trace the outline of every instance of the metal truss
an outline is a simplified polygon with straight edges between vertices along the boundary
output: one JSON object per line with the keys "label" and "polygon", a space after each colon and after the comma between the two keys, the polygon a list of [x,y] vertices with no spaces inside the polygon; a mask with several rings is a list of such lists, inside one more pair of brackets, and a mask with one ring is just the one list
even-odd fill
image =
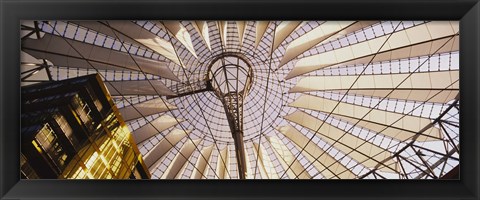
{"label": "metal truss", "polygon": [[[407,144],[395,153],[389,158],[380,163],[384,163],[392,159],[394,159],[398,164],[400,169],[398,172],[400,179],[420,179],[424,178],[431,179],[439,179],[449,172],[445,170],[448,162],[447,161],[452,160],[458,162],[460,154],[459,142],[459,138],[453,138],[451,133],[455,132],[450,128],[459,128],[459,124],[448,121],[449,113],[452,109],[456,109],[459,113],[459,99],[458,98],[452,103],[428,126],[424,128]],[[423,147],[421,142],[415,140],[421,133],[433,126],[439,126],[446,137],[443,141],[444,145],[443,152]],[[379,165],[358,178],[363,179],[368,178],[381,179],[386,179],[378,171]],[[432,158],[438,158],[432,163],[428,160]],[[406,170],[407,166],[410,168],[414,168],[414,170]],[[456,166],[449,166],[452,168]]]}

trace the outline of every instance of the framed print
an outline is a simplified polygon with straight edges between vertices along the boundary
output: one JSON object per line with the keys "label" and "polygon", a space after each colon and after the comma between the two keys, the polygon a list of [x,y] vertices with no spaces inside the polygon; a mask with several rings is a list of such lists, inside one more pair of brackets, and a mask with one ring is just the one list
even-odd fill
{"label": "framed print", "polygon": [[109,1],[87,2],[20,2],[2,2],[2,100],[1,149],[2,199],[57,198],[102,199],[195,198],[286,198],[389,198],[406,199],[425,198],[478,199],[478,94],[479,6],[477,1],[399,2],[335,2],[331,1],[233,2],[152,2]]}

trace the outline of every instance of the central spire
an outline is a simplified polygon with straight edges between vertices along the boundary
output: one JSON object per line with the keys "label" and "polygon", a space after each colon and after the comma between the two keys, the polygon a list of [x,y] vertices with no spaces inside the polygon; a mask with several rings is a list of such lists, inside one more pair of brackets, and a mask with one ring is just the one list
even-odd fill
{"label": "central spire", "polygon": [[243,103],[251,88],[253,81],[253,71],[248,61],[237,54],[226,54],[214,59],[209,67],[208,76],[208,84],[213,90],[216,95],[222,102],[227,118],[234,142],[237,161],[237,165],[239,170],[239,175],[240,179],[245,179],[246,175],[246,170],[245,151],[243,139]]}

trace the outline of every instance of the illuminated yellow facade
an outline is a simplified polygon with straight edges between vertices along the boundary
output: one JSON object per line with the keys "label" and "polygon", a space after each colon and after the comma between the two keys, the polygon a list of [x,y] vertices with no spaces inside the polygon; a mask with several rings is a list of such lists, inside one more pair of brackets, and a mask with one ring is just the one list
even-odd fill
{"label": "illuminated yellow facade", "polygon": [[[135,143],[127,127],[124,124],[116,127],[108,126],[110,128],[105,128],[100,125],[97,128],[98,131],[104,131],[107,134],[98,136],[91,145],[83,148],[75,156],[63,172],[60,178],[75,179],[129,179],[131,172],[135,167],[135,161],[142,162],[139,164],[144,165]],[[118,122],[115,118],[115,113],[112,112],[104,122],[112,121],[110,124]],[[141,178],[139,172],[134,171],[134,176],[137,178]]]}
{"label": "illuminated yellow facade", "polygon": [[[22,178],[29,178],[87,179],[147,179],[151,177],[144,163],[143,159],[130,132],[98,76],[86,76],[75,79],[64,81],[57,86],[48,87],[48,85],[30,86],[23,91],[30,91],[21,99],[25,109],[22,109],[24,127],[26,127],[22,133]],[[63,94],[64,88],[72,88],[72,91]],[[40,92],[45,93],[44,97],[39,96]],[[41,120],[30,120],[34,117]],[[59,93],[48,91],[53,89]],[[46,102],[54,100],[50,103]]]}

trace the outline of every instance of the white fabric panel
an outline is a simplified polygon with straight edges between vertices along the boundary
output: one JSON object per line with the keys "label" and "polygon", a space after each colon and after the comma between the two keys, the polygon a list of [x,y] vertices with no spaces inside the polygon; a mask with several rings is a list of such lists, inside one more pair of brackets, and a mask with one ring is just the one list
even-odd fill
{"label": "white fabric panel", "polygon": [[256,21],[256,33],[255,44],[255,48],[257,48],[260,42],[268,27],[269,21]]}
{"label": "white fabric panel", "polygon": [[[365,64],[372,60],[373,55],[377,54],[372,62],[376,62],[384,60],[390,60],[431,54],[458,50],[458,36],[453,36],[459,32],[454,32],[454,27],[458,26],[458,22],[433,21],[428,23],[420,25],[393,33],[390,38],[386,41],[390,34],[341,48],[300,59],[292,70],[284,79],[289,79],[313,71],[323,68],[334,66],[338,64],[346,65],[359,64]],[[451,35],[455,39],[449,40]],[[449,41],[446,45],[442,47],[447,41]]]}
{"label": "white fabric panel", "polygon": [[224,45],[225,49],[227,46],[227,23],[228,25],[227,21],[217,21],[217,27],[220,33],[221,40],[223,45]]}
{"label": "white fabric panel", "polygon": [[304,148],[304,155],[325,178],[332,179],[338,178],[343,179],[350,179],[355,178],[355,174],[354,174],[342,164],[318,146],[312,142],[307,143],[309,139],[292,126],[288,125],[286,126],[277,127],[277,130],[288,138],[300,148]]}
{"label": "white fabric panel", "polygon": [[172,161],[168,166],[166,170],[163,174],[161,178],[162,179],[174,179],[183,167],[188,159],[191,155],[195,149],[195,146],[199,144],[201,140],[202,139],[198,139],[196,140],[187,140],[180,150],[175,156]]}
{"label": "white fabric panel", "polygon": [[275,168],[274,162],[269,155],[264,147],[264,145],[260,144],[260,156],[263,166],[264,166],[269,178],[272,179],[278,179],[280,178],[278,173]]}
{"label": "white fabric panel", "polygon": [[252,143],[244,143],[244,153],[245,157],[246,169],[245,175],[246,179],[253,179],[255,178],[254,174],[255,170],[251,164],[251,159],[255,159],[256,158],[252,158],[248,155],[250,155],[247,150],[249,147],[246,146]]}
{"label": "white fabric panel", "polygon": [[89,29],[94,30],[94,31],[120,40],[128,43],[138,45],[136,46],[141,46],[141,44],[134,40],[122,34],[121,32],[115,31],[115,29],[109,27],[97,21],[72,21],[69,23],[73,23]]}
{"label": "white fabric panel", "polygon": [[[137,144],[138,144],[163,131],[177,124],[179,124],[178,123],[176,119],[173,117],[165,114],[161,116],[139,128],[133,131],[133,136],[136,143]],[[178,120],[180,122],[184,121],[182,120]]]}
{"label": "white fabric panel", "polygon": [[[121,108],[119,110],[124,120],[124,121],[128,121],[139,118],[143,116],[146,116],[171,110],[177,109],[177,107],[170,104],[167,100],[163,100],[160,98],[156,98],[147,101],[132,105]],[[136,108],[137,110],[134,109]]]}
{"label": "white fabric panel", "polygon": [[150,82],[146,80],[127,80],[123,81],[106,81],[105,84],[109,91],[112,96],[131,95],[151,95],[172,96],[176,94],[167,87],[159,80],[150,80]]}
{"label": "white fabric panel", "polygon": [[282,66],[294,58],[323,41],[338,33],[348,27],[358,22],[346,21],[328,21],[315,28],[303,35],[289,43],[284,55],[281,60],[278,66]]}
{"label": "white fabric panel", "polygon": [[275,29],[274,41],[273,42],[273,47],[271,50],[275,51],[282,42],[303,22],[299,21],[282,21]]}
{"label": "white fabric panel", "polygon": [[140,43],[158,53],[164,56],[168,59],[181,66],[183,66],[177,56],[174,48],[170,41],[165,40],[145,29],[134,23],[130,21],[122,21],[116,20],[118,21],[108,21],[109,25],[113,28]]}
{"label": "white fabric panel", "polygon": [[216,167],[217,166],[213,165],[214,155],[213,157],[214,153],[213,151],[212,151],[209,157],[205,157],[209,160],[206,162],[210,164],[210,166],[205,167],[205,169],[203,173],[204,174],[204,178],[203,176],[202,179],[206,179],[207,178],[209,174],[214,174],[214,178],[214,179],[218,179],[218,174],[215,174],[216,173],[215,169],[216,171]]}
{"label": "white fabric panel", "polygon": [[339,38],[346,35],[350,33],[352,33],[363,28],[370,26],[379,22],[380,21],[357,21],[357,22],[345,28],[344,29],[319,43],[319,45],[322,44],[326,43]]}
{"label": "white fabric panel", "polygon": [[211,47],[210,40],[209,36],[208,25],[206,21],[195,21],[195,23],[192,23],[192,24],[197,31],[202,37],[202,38],[210,51],[211,51]]}
{"label": "white fabric panel", "polygon": [[[193,179],[197,179],[206,178],[202,176],[202,174],[205,170],[207,166],[207,161],[210,157],[213,149],[213,143],[211,146],[205,147],[201,150],[201,155],[200,154],[195,164],[195,168],[193,170],[191,177]],[[205,158],[205,160],[202,156],[201,157],[202,154]],[[204,176],[207,176],[207,174],[204,174]]]}
{"label": "white fabric panel", "polygon": [[[374,109],[352,104],[340,102],[310,95],[302,95],[295,101],[289,104],[289,106],[319,111],[326,113],[332,112],[332,114],[342,118],[340,119],[350,118],[349,122],[355,124],[358,120],[362,119],[360,123],[356,126],[362,126],[368,129],[378,132],[385,128],[387,128],[379,134],[386,135],[390,137],[401,141],[410,139],[419,131],[431,123],[430,119],[396,113],[382,110]],[[423,141],[427,141],[438,140],[432,137],[442,138],[439,128],[431,127],[431,128],[422,133],[433,137],[421,136],[416,140]],[[339,105],[335,108],[337,104]]]}
{"label": "white fabric panel", "polygon": [[244,35],[246,27],[246,21],[236,21],[238,33],[239,39],[239,41],[240,47],[243,43]]}
{"label": "white fabric panel", "polygon": [[228,146],[225,147],[226,150],[224,159],[225,159],[226,166],[225,167],[224,175],[224,179],[230,179],[232,178],[230,172],[231,171],[230,150]]}
{"label": "white fabric panel", "polygon": [[253,143],[253,155],[255,159],[255,162],[257,166],[252,170],[254,170],[253,172],[255,175],[255,171],[259,172],[260,174],[260,176],[257,175],[256,177],[254,176],[257,179],[269,179],[269,176],[268,176],[264,165],[262,159],[259,154],[260,154],[259,149],[257,148],[259,148],[257,143]]}
{"label": "white fabric panel", "polygon": [[[228,146],[227,146],[221,150],[219,155],[217,158],[217,163],[216,172],[219,177],[219,179],[225,179],[229,178],[228,173],[225,171],[229,170],[229,165],[228,150]],[[222,160],[223,158],[223,162]],[[225,165],[224,163],[225,161]]]}
{"label": "white fabric panel", "polygon": [[[459,50],[459,37],[457,34],[456,36],[440,39],[405,47],[392,50],[359,58],[354,59],[349,61],[337,64],[331,66],[332,68],[340,66],[349,66],[361,64],[365,65],[372,61],[372,63],[386,61],[402,59],[419,56],[424,56],[448,52],[457,51]],[[360,52],[362,47],[356,47],[360,50],[353,52]]]}
{"label": "white fabric panel", "polygon": [[41,39],[42,36],[46,33],[40,31],[40,32],[32,34],[31,33],[35,30],[33,30],[35,26],[35,25],[34,21],[30,20],[20,20],[21,27],[22,26],[28,27],[27,29],[21,28],[20,29],[20,38],[23,38],[29,34],[31,34],[31,35],[26,38],[37,38],[37,33]]}
{"label": "white fabric panel", "polygon": [[[168,67],[166,63],[160,61],[156,61],[134,55],[130,56],[127,53],[114,50],[61,37],[54,35],[46,34],[42,39],[27,39],[22,42],[23,51],[39,59],[46,59],[50,61],[55,65],[60,66],[72,67],[88,69],[93,69],[92,64],[95,69],[102,70],[126,70],[140,71],[177,81],[179,80]],[[75,50],[79,51],[81,55],[78,54]]]}
{"label": "white fabric panel", "polygon": [[167,135],[157,144],[146,154],[143,157],[145,164],[150,170],[150,171],[154,171],[161,162],[163,156],[175,145],[182,139],[186,137],[186,136],[192,132],[190,130],[186,131],[186,132],[180,129],[174,129]]}
{"label": "white fabric panel", "polygon": [[[300,125],[319,135],[322,140],[332,145],[337,149],[343,152],[353,159],[367,167],[373,168],[380,162],[391,156],[391,153],[380,147],[356,136],[349,133],[345,133],[344,131],[325,122],[321,127],[323,121],[316,118],[301,111],[295,111],[295,112],[284,117],[285,119]],[[288,137],[296,142],[299,146],[303,147],[308,143],[308,138],[291,126],[280,127],[280,132],[284,133]],[[390,162],[386,162],[385,164],[391,168],[385,168],[382,170],[389,172],[396,172],[396,163],[391,160]],[[309,142],[307,146],[311,150],[315,150],[313,142]],[[314,152],[309,152],[312,156],[324,153],[320,151],[322,153]],[[332,161],[336,159],[331,158]]]}
{"label": "white fabric panel", "polygon": [[[355,83],[357,76],[353,75],[349,76],[345,75],[337,76],[311,76],[302,78],[289,92],[329,91],[331,90],[340,91],[346,91],[351,87],[349,93],[366,95],[370,96],[385,97],[392,89],[396,90],[388,96],[390,98],[432,102],[445,103],[455,98],[459,91],[459,70],[451,71],[425,72],[409,74],[389,74],[367,75],[361,75]],[[451,90],[442,91],[440,90],[449,88]],[[402,84],[399,83],[405,80]]]}
{"label": "white fabric panel", "polygon": [[[33,70],[27,73],[21,74],[21,78],[23,78],[27,76],[29,76],[26,80],[32,81],[33,80],[40,81],[45,80],[49,80],[48,75],[46,69],[42,69],[34,70],[35,69],[43,65],[43,61],[35,58],[25,52],[21,51],[20,54],[20,61],[21,63],[20,68],[20,72],[25,72],[29,70]],[[38,82],[26,82],[22,81],[20,86],[24,86],[37,83]]]}
{"label": "white fabric panel", "polygon": [[[24,80],[35,81],[49,80],[47,70],[46,72],[46,68],[45,68],[43,69],[42,69],[38,71],[26,79]],[[27,74],[25,76],[29,74],[27,72]]]}
{"label": "white fabric panel", "polygon": [[[446,103],[456,98],[459,93],[459,90],[450,90],[444,91],[431,89],[429,90],[396,90],[391,93],[388,97],[394,99],[401,99],[406,100],[421,101],[435,103]],[[385,97],[392,90],[350,90],[348,94],[359,94],[369,96],[381,97]],[[338,90],[339,92],[344,93],[347,91],[345,90]]]}
{"label": "white fabric panel", "polygon": [[190,53],[196,58],[198,58],[194,49],[190,34],[188,32],[184,26],[178,21],[170,21],[166,20],[168,21],[161,21],[161,22],[172,35],[185,46]]}
{"label": "white fabric panel", "polygon": [[261,167],[263,168],[266,173],[267,177],[270,179],[279,179],[279,176],[275,169],[275,167],[267,152],[262,144],[253,143],[255,148],[255,154],[258,150],[258,155],[259,163],[261,163]]}
{"label": "white fabric panel", "polygon": [[30,69],[25,69],[24,70],[23,65],[30,66],[32,67],[30,68],[35,68],[39,65],[43,64],[43,61],[32,56],[23,51],[21,51],[20,54],[20,60],[22,64],[22,68],[22,72]]}
{"label": "white fabric panel", "polygon": [[188,165],[189,167],[189,163],[187,162],[185,162],[177,174],[173,179],[183,179],[183,174],[184,174],[187,167]]}
{"label": "white fabric panel", "polygon": [[295,157],[292,153],[282,141],[275,137],[267,137],[268,140],[275,151],[277,157],[285,170],[287,170],[288,166],[291,166],[287,173],[291,179],[296,177],[299,179],[310,179],[311,177],[307,171],[304,167],[299,161],[295,159]]}
{"label": "white fabric panel", "polygon": [[[331,163],[326,162],[322,163],[319,160],[315,161],[316,157],[321,154],[319,154],[316,156],[314,156],[308,153],[303,153],[302,155],[308,160],[312,163],[313,167],[319,172],[321,172],[320,174],[324,177],[329,177],[329,179],[356,179],[355,175],[348,170],[342,165],[338,165],[335,163],[331,166],[327,168]],[[301,147],[295,143],[292,144],[298,149],[301,149]]]}

